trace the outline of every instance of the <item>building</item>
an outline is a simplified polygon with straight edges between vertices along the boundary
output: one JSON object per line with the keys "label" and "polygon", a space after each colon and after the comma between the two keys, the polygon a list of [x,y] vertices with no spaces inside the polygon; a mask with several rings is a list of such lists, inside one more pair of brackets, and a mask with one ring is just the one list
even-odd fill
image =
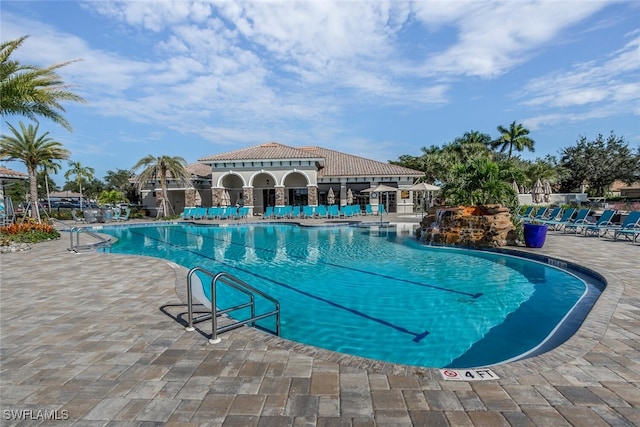
{"label": "building", "polygon": [[[169,200],[175,212],[181,212],[185,206],[222,206],[232,204],[248,207],[252,215],[262,214],[268,206],[305,205],[317,206],[330,204],[333,195],[335,204],[343,206],[349,202],[363,206],[369,202],[376,210],[379,203],[384,203],[388,212],[413,213],[413,192],[402,189],[412,186],[416,179],[423,176],[423,172],[319,147],[293,147],[274,142],[269,142],[255,146],[201,158],[198,164],[189,166],[192,176],[192,188],[179,188],[173,184],[169,185]],[[143,203],[148,206],[155,203],[159,187],[143,191]],[[362,192],[381,184],[399,189],[379,194],[374,191]]]}

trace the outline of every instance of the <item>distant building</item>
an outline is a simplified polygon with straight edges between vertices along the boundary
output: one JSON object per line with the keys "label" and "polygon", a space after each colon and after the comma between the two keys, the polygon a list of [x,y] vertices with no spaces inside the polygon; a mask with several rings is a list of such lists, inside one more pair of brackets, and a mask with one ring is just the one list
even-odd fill
{"label": "distant building", "polygon": [[[192,174],[191,188],[179,188],[174,181],[169,181],[169,201],[177,214],[186,206],[218,206],[224,203],[224,195],[228,192],[230,204],[247,206],[253,214],[261,214],[269,206],[304,205],[325,205],[329,203],[328,196],[330,188],[335,196],[335,205],[347,205],[348,189],[354,197],[352,203],[362,205],[369,203],[377,206],[380,200],[390,212],[413,213],[413,192],[402,189],[412,186],[416,179],[423,176],[423,172],[373,160],[320,147],[293,147],[273,142],[263,144],[229,152],[203,157],[187,168]],[[159,184],[156,180],[143,190],[143,204],[151,210],[156,207]],[[399,189],[379,194],[375,192],[367,193],[362,191],[381,184]]]}

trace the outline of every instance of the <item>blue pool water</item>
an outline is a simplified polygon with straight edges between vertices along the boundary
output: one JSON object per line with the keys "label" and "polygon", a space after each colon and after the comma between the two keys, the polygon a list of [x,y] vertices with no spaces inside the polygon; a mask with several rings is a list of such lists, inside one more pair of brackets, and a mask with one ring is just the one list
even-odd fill
{"label": "blue pool water", "polygon": [[[199,266],[214,272],[227,272],[277,298],[281,306],[281,334],[284,338],[340,352],[389,362],[428,367],[476,367],[499,363],[532,351],[547,339],[561,321],[586,294],[587,284],[576,276],[554,266],[521,258],[489,252],[425,246],[408,235],[401,235],[392,228],[342,226],[336,227],[300,227],[295,225],[271,223],[223,226],[203,226],[190,224],[160,225],[137,227],[104,227],[99,231],[118,237],[113,252],[161,257],[189,268]],[[236,297],[231,291],[221,291],[218,297],[218,306],[228,306]],[[260,320],[260,326],[274,330],[274,320]]]}

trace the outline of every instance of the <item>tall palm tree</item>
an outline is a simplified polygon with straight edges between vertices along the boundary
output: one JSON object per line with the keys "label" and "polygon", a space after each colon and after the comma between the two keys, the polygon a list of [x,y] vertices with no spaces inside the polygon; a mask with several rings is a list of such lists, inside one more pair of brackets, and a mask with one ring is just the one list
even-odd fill
{"label": "tall palm tree", "polygon": [[169,211],[167,180],[168,175],[180,185],[186,187],[190,185],[191,174],[186,170],[187,161],[181,157],[177,156],[171,157],[166,155],[158,156],[148,155],[140,160],[133,166],[132,170],[135,171],[141,168],[145,168],[136,176],[136,183],[139,190],[143,189],[149,181],[159,180],[161,186],[160,205],[162,216],[167,216]]}
{"label": "tall palm tree", "polygon": [[66,111],[61,104],[62,101],[85,102],[83,98],[69,90],[70,85],[63,82],[55,70],[77,61],[70,61],[54,64],[44,68],[22,64],[18,61],[10,59],[11,55],[29,36],[24,36],[18,39],[0,43],[0,115],[4,116],[13,115],[21,115],[37,122],[38,115],[47,118],[71,131],[71,124],[61,115]]}
{"label": "tall palm tree", "polygon": [[40,222],[40,215],[38,207],[37,176],[37,170],[39,166],[46,165],[56,160],[68,159],[70,155],[69,151],[63,148],[61,143],[47,136],[50,132],[37,136],[39,125],[34,126],[30,124],[26,126],[20,121],[21,132],[8,123],[6,124],[12,132],[14,136],[0,135],[0,159],[9,160],[18,160],[23,162],[26,166],[29,178],[30,186],[30,201],[32,205],[31,216],[37,218]]}
{"label": "tall palm tree", "polygon": [[501,134],[498,139],[492,142],[491,145],[492,149],[499,148],[501,153],[508,151],[508,159],[512,157],[512,152],[515,148],[516,151],[521,152],[526,148],[533,152],[535,151],[534,147],[535,141],[526,136],[531,132],[520,124],[513,120],[508,129],[502,126],[498,126],[497,129]]}
{"label": "tall palm tree", "polygon": [[65,172],[64,176],[68,181],[74,175],[77,186],[78,184],[80,195],[80,209],[82,210],[83,207],[82,204],[83,199],[82,184],[83,181],[89,181],[93,179],[96,170],[90,167],[85,167],[78,161],[70,161],[69,164],[70,169]]}

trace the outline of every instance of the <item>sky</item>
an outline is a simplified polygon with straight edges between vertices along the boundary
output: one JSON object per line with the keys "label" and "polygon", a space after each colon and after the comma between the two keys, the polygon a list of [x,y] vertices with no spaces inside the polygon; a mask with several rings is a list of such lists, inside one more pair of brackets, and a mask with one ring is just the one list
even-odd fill
{"label": "sky", "polygon": [[[73,133],[43,118],[39,129],[71,151],[71,159],[94,169],[96,178],[103,179],[108,170],[129,169],[146,154],[180,156],[191,164],[200,158],[273,141],[292,146],[319,146],[385,162],[403,155],[420,156],[422,147],[441,146],[472,130],[498,137],[497,126],[517,122],[528,128],[536,150],[520,154],[525,160],[554,155],[584,136],[590,139],[613,132],[634,147],[640,147],[640,1],[541,0],[479,1],[433,0],[413,1],[201,1],[4,1],[0,2],[0,34],[2,42],[30,36],[11,57],[25,64],[40,66],[75,60],[58,72],[86,104],[64,103],[65,116],[74,128]],[[1,134],[10,134],[6,124],[31,123],[24,117],[4,116]],[[9,162],[3,165],[25,172],[21,163]],[[66,161],[56,182],[62,186]]]}

